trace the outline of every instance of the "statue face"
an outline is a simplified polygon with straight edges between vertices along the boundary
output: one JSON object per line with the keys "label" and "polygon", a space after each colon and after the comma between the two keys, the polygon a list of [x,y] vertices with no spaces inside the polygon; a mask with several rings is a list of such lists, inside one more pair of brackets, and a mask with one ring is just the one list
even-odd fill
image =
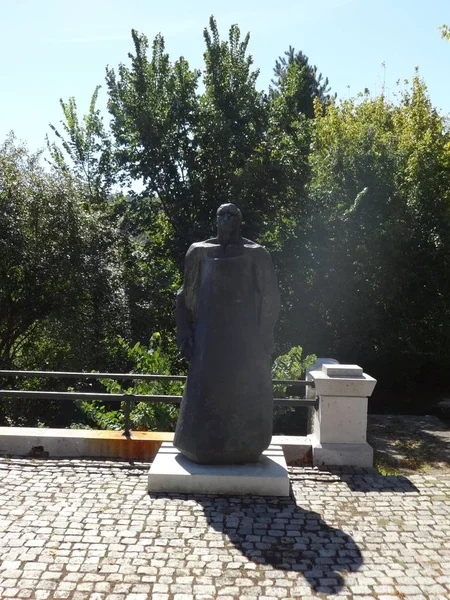
{"label": "statue face", "polygon": [[239,231],[242,218],[241,211],[233,204],[225,204],[220,206],[217,212],[217,223],[219,236],[223,239],[229,239],[234,237],[239,234]]}

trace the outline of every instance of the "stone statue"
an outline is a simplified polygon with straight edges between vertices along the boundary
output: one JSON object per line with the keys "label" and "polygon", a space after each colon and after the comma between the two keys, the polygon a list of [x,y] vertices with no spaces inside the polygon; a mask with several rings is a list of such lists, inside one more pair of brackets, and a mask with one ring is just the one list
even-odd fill
{"label": "stone statue", "polygon": [[239,464],[257,461],[272,439],[273,397],[271,378],[271,354],[273,350],[273,331],[279,312],[279,295],[276,277],[270,255],[264,248],[240,235],[241,211],[233,204],[223,204],[217,211],[217,237],[191,245],[185,257],[184,283],[177,296],[177,340],[182,355],[191,362],[173,444],[187,457],[196,463],[207,464]]}

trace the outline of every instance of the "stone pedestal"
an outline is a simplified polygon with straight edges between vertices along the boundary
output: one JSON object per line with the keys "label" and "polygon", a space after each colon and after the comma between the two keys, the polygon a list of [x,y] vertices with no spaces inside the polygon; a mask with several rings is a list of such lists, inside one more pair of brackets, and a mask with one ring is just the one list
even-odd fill
{"label": "stone pedestal", "polygon": [[164,442],[161,447],[150,469],[148,480],[148,492],[181,493],[193,494],[197,493],[208,494],[241,495],[290,496],[290,488],[286,463],[282,447],[271,445],[262,455],[257,463],[238,465],[200,465],[192,462],[183,455],[170,442]]}
{"label": "stone pedestal", "polygon": [[321,370],[312,371],[308,374],[315,383],[315,390],[319,397],[319,405],[314,415],[312,430],[310,437],[312,445],[313,465],[318,466],[323,465],[373,467],[373,450],[366,441],[368,400],[376,384],[376,380],[363,372],[362,368],[356,365],[324,364]]}

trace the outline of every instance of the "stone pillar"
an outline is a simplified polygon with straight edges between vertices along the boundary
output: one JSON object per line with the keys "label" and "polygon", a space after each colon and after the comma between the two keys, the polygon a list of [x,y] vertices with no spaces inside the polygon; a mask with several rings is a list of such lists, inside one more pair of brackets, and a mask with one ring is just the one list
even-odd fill
{"label": "stone pillar", "polygon": [[323,364],[321,370],[316,370],[309,373],[310,378],[315,382],[315,391],[319,398],[319,402],[313,418],[312,431],[309,437],[312,445],[313,461],[314,466],[328,465],[369,467],[373,467],[373,450],[366,441],[367,425],[368,399],[371,395],[376,384],[376,380],[363,372],[362,368],[356,365],[328,364]]}
{"label": "stone pillar", "polygon": [[[306,371],[306,381],[312,381],[312,377],[310,375],[311,371],[321,370],[323,364],[339,364],[338,360],[331,358],[317,358],[316,362],[312,365]],[[313,431],[313,426],[315,414],[315,409],[308,407],[307,422],[307,434],[311,434]],[[315,389],[310,386],[306,386],[306,392],[305,397],[308,399],[313,399],[316,397],[316,393]]]}

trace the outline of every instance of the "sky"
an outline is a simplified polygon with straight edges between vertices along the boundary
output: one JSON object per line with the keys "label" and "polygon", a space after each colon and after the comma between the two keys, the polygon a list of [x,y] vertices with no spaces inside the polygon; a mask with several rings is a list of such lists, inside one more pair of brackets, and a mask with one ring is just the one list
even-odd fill
{"label": "sky", "polygon": [[59,100],[74,96],[81,114],[86,113],[95,85],[102,85],[98,106],[103,110],[107,121],[105,81],[105,67],[128,62],[128,53],[132,51],[131,28],[136,29],[151,39],[160,32],[164,37],[172,61],[183,55],[193,68],[203,68],[203,32],[211,14],[215,15],[222,38],[226,38],[230,24],[237,23],[243,35],[250,31],[249,50],[260,73],[258,88],[268,89],[275,61],[290,45],[304,52],[330,82],[332,90],[341,98],[351,97],[367,87],[374,96],[384,88],[388,97],[394,98],[398,80],[412,79],[416,65],[428,86],[433,104],[450,115],[450,43],[442,40],[437,27],[445,23],[450,24],[450,0],[283,0],[193,0],[187,1],[120,0],[0,0],[0,144],[11,130],[34,151],[44,146],[50,123],[58,125],[62,117]]}

